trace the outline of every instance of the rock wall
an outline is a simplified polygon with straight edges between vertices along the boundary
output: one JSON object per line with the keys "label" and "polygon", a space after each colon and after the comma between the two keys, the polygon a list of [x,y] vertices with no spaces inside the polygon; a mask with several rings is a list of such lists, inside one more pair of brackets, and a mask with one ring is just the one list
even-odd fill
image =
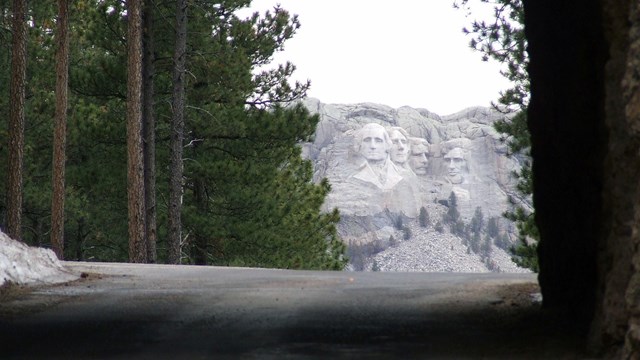
{"label": "rock wall", "polygon": [[[387,230],[398,217],[416,218],[421,208],[445,207],[451,192],[455,192],[461,217],[468,223],[477,207],[481,208],[486,219],[500,216],[509,208],[508,197],[516,195],[513,172],[519,170],[521,165],[517,160],[507,156],[507,147],[492,125],[496,120],[504,118],[504,114],[485,108],[475,107],[447,116],[441,116],[424,109],[405,107],[396,109],[383,105],[368,103],[347,105],[322,103],[316,99],[307,99],[304,103],[311,112],[321,115],[313,143],[305,144],[304,155],[314,161],[315,181],[327,177],[333,186],[325,204],[326,209],[339,208],[342,218],[338,233],[348,242],[365,243],[389,237]],[[511,233],[516,232],[512,225],[502,220],[502,230]],[[383,150],[368,142],[378,138],[382,145]]]}
{"label": "rock wall", "polygon": [[605,70],[605,122],[609,135],[608,153],[605,162],[605,185],[603,197],[607,216],[602,237],[599,244],[602,250],[598,258],[600,287],[599,302],[593,328],[596,344],[605,349],[621,349],[615,356],[630,358],[640,358],[640,235],[640,190],[638,183],[640,176],[640,76],[640,6],[637,1],[603,1],[603,7],[605,35],[608,43],[609,58]]}
{"label": "rock wall", "polygon": [[[593,2],[570,1],[572,6],[551,1],[525,1],[526,20],[532,20],[525,24],[530,59],[529,72],[531,79],[531,99],[528,111],[528,118],[532,141],[534,203],[541,240],[538,247],[540,268],[539,278],[545,305],[576,314],[576,319],[584,319],[593,312],[597,273],[595,260],[601,221],[603,174],[602,170],[606,135],[603,118],[603,91],[604,52],[599,7]],[[558,11],[563,21],[544,21],[555,15],[554,11]]]}

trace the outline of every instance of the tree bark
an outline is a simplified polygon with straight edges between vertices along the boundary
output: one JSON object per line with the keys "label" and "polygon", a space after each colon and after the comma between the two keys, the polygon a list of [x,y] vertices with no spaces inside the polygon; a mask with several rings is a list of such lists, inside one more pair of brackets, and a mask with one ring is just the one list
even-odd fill
{"label": "tree bark", "polygon": [[185,97],[185,63],[186,51],[187,7],[186,0],[178,0],[176,10],[176,39],[174,55],[173,86],[173,112],[171,130],[171,154],[170,165],[168,225],[169,229],[168,240],[168,262],[175,264],[180,262],[181,247],[180,249],[182,227],[181,220],[182,198],[183,191],[182,182],[184,168],[183,159],[184,119]]}
{"label": "tree bark", "polygon": [[68,90],[69,35],[68,33],[69,25],[68,12],[69,0],[58,0],[58,16],[56,40],[57,44],[56,63],[56,99],[55,122],[53,145],[52,184],[52,197],[51,242],[53,250],[59,259],[64,259],[64,213],[65,191],[66,132],[67,124]]}
{"label": "tree bark", "polygon": [[16,240],[22,240],[22,230],[23,174],[24,137],[25,119],[25,90],[26,68],[26,0],[14,0],[12,5],[13,11],[12,32],[13,30],[10,93],[10,101],[8,135],[9,139],[7,193],[7,235]]}
{"label": "tree bark", "polygon": [[144,182],[144,174],[142,128],[142,18],[141,13],[143,0],[127,0],[128,32],[127,42],[128,50],[128,59],[127,70],[128,74],[127,85],[127,142],[128,166],[127,170],[128,178],[128,207],[129,229],[129,260],[133,262],[142,263],[146,262],[147,255],[145,235]]}
{"label": "tree bark", "polygon": [[147,254],[147,261],[154,264],[157,260],[157,252],[156,248],[157,238],[156,182],[156,168],[155,164],[156,142],[156,123],[154,107],[154,95],[155,91],[154,84],[155,69],[154,64],[155,59],[154,52],[153,23],[153,0],[147,0],[144,7],[143,20],[143,46],[144,50],[143,59],[143,115],[144,137],[144,176],[146,220]]}

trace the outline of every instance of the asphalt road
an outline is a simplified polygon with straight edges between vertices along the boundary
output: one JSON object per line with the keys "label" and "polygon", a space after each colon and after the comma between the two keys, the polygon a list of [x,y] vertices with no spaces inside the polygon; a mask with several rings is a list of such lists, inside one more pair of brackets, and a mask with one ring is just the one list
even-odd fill
{"label": "asphalt road", "polygon": [[90,276],[69,284],[13,290],[0,297],[0,358],[82,359],[87,358],[130,359],[244,359],[425,358],[430,359],[489,358],[519,359],[578,358],[579,339],[542,310],[535,294],[538,290],[535,275],[511,274],[402,273],[323,272],[157,265],[66,263],[74,271],[86,273]]}

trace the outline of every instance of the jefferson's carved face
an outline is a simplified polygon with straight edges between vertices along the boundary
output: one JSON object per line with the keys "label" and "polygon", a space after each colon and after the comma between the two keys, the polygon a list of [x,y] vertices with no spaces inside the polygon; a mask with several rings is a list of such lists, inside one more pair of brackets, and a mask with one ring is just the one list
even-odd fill
{"label": "jefferson's carved face", "polygon": [[427,157],[429,153],[428,147],[423,144],[414,144],[411,148],[411,152],[410,163],[411,167],[416,174],[421,175],[426,175],[428,170],[427,165],[428,167],[428,159]]}
{"label": "jefferson's carved face", "polygon": [[467,170],[467,166],[463,151],[461,148],[454,148],[445,155],[444,159],[447,165],[447,175],[452,184],[461,184],[464,180],[464,175]]}
{"label": "jefferson's carved face", "polygon": [[404,164],[408,160],[409,154],[409,145],[408,140],[400,131],[396,130],[392,130],[390,134],[392,145],[390,153],[391,160],[399,164]]}
{"label": "jefferson's carved face", "polygon": [[385,139],[386,131],[382,126],[365,126],[361,131],[360,153],[369,161],[381,161],[386,159],[389,149],[389,145]]}

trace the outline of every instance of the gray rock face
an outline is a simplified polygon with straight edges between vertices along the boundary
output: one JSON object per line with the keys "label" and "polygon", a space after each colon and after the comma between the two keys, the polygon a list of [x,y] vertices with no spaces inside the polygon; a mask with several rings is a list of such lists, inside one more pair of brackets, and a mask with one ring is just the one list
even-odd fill
{"label": "gray rock face", "polygon": [[[520,168],[518,161],[507,156],[507,147],[491,124],[505,116],[501,113],[482,107],[470,108],[451,115],[440,116],[427,110],[404,107],[396,109],[383,105],[368,103],[346,105],[336,104],[324,104],[315,99],[305,99],[304,104],[311,112],[321,115],[314,141],[304,145],[304,154],[314,162],[314,180],[328,178],[333,187],[325,203],[326,210],[338,208],[343,216],[338,232],[348,242],[361,244],[377,240],[385,240],[385,227],[393,226],[399,217],[415,220],[421,207],[445,206],[452,191],[456,194],[459,211],[463,220],[468,223],[477,207],[481,208],[485,218],[498,217],[509,208],[508,196],[515,193],[516,181],[511,174]],[[513,232],[512,228],[503,221],[503,231]]]}

